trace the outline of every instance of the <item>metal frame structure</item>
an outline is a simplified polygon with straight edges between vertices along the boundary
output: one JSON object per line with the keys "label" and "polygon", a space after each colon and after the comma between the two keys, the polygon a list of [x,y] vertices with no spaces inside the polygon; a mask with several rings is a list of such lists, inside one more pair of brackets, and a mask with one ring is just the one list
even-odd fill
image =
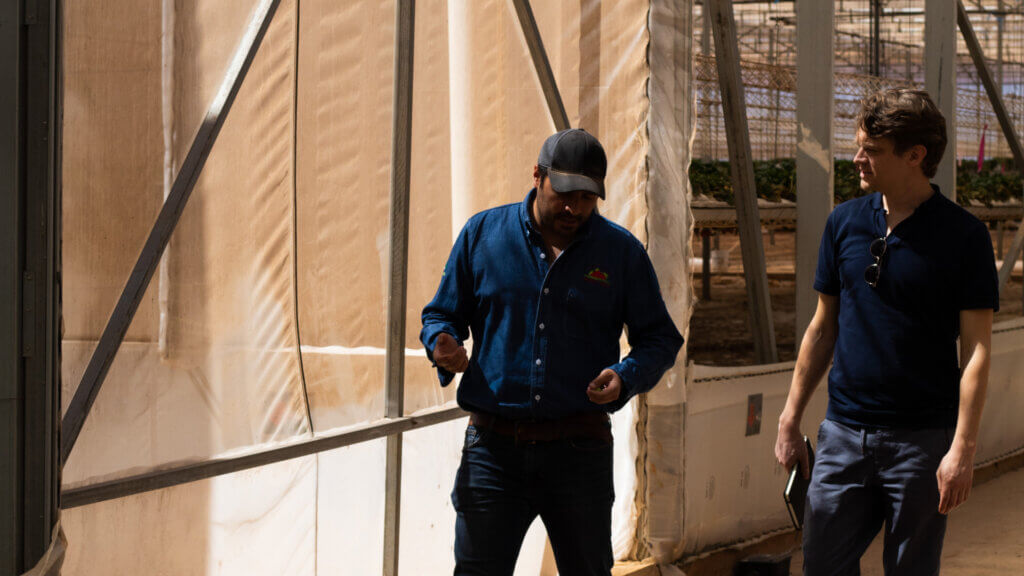
{"label": "metal frame structure", "polygon": [[737,38],[732,3],[728,0],[709,0],[710,11],[724,111],[733,187],[736,198],[736,208],[742,255],[746,278],[747,297],[750,309],[754,353],[759,365],[778,362],[778,355],[767,279],[764,249],[760,231],[761,224],[757,202],[754,174],[745,104],[744,87],[741,76]]}
{"label": "metal frame structure", "polygon": [[66,462],[143,297],[202,170],[279,4],[281,0],[262,0],[255,9],[238,48],[228,67],[226,75],[205,116],[177,175],[170,193],[165,201],[114,310],[104,329],[97,347],[75,392],[62,423],[61,454],[62,462]]}
{"label": "metal frame structure", "polygon": [[798,140],[796,149],[797,197],[801,200],[797,205],[795,287],[795,348],[798,353],[804,333],[815,313],[818,299],[813,289],[814,277],[817,266],[818,247],[829,213],[833,210],[834,188],[834,133],[833,124],[835,111],[833,61],[835,5],[831,2],[798,2],[797,7],[798,69],[815,70],[816,74],[797,74],[797,112]]}
{"label": "metal frame structure", "polygon": [[0,229],[0,340],[0,471],[0,576],[20,574],[34,566],[49,548],[53,528],[58,520],[60,466],[57,436],[60,406],[59,365],[60,344],[59,317],[60,225],[60,13],[58,0],[42,0],[30,3],[8,2],[0,6],[0,101],[0,200],[4,222]]}
{"label": "metal frame structure", "polygon": [[[962,0],[957,0],[957,22],[966,43],[990,101],[1019,170],[1024,171],[1024,151],[1002,98],[1001,83],[997,84],[990,71],[982,50]],[[1024,218],[1018,226],[1009,251],[1005,254],[1002,267],[999,271],[998,284],[1000,294],[1002,294],[1010,278],[1013,267],[1024,246]],[[1002,228],[1000,228],[1000,243],[999,250],[1002,251]]]}
{"label": "metal frame structure", "polygon": [[[407,287],[415,0],[397,0],[396,11],[395,63],[391,178],[390,261],[386,355],[386,415],[381,420],[239,456],[220,458],[65,491],[62,495],[62,508],[71,508],[222,475],[380,438],[387,437],[383,574],[390,576],[398,574],[401,492],[402,434],[412,429],[439,424],[466,416],[465,412],[452,404],[404,415],[404,383],[406,295]],[[201,125],[107,325],[64,418],[59,463],[66,462],[170,238],[176,226],[281,0],[262,0],[255,9],[218,92]],[[570,125],[528,0],[512,1],[554,123],[560,131]]]}

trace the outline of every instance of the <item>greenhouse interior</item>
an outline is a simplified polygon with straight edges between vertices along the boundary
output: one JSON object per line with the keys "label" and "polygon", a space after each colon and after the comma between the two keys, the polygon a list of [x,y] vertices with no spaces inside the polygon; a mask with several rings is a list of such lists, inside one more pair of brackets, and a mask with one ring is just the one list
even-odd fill
{"label": "greenhouse interior", "polygon": [[[803,335],[815,313],[814,278],[822,234],[832,209],[862,195],[854,162],[860,101],[886,87],[926,89],[948,122],[950,143],[932,182],[988,227],[998,278],[987,395],[977,443],[972,498],[949,517],[943,573],[972,575],[1024,573],[1024,225],[1024,0],[149,0],[28,0],[0,6],[3,211],[2,409],[0,575],[442,575],[455,569],[456,512],[451,497],[470,416],[455,398],[459,382],[443,387],[419,335],[423,309],[433,299],[464,225],[479,211],[522,202],[533,186],[538,149],[553,132],[580,127],[602,142],[608,162],[599,214],[636,237],[654,267],[666,310],[686,343],[657,385],[612,413],[614,498],[610,530],[615,576],[740,574],[744,563],[781,562],[800,575],[801,540],[782,495],[789,473],[775,458],[776,427],[787,400]],[[516,561],[515,576],[553,576],[561,572],[540,518],[530,526]],[[825,417],[829,386],[821,384],[807,406],[801,429],[810,436]],[[864,574],[882,574],[880,541],[864,556]]]}

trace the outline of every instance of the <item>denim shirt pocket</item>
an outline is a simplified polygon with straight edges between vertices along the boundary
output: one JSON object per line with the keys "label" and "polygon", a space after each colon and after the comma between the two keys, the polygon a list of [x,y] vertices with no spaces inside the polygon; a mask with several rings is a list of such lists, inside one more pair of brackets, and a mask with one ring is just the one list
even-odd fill
{"label": "denim shirt pocket", "polygon": [[615,307],[614,296],[608,288],[600,287],[589,289],[577,287],[570,287],[567,291],[563,316],[564,330],[568,336],[593,342],[604,332],[611,330],[615,322]]}

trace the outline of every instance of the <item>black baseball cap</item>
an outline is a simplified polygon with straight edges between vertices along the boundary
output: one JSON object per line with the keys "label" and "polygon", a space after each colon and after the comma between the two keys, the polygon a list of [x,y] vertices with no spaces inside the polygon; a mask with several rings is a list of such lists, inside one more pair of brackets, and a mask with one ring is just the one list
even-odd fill
{"label": "black baseball cap", "polygon": [[547,138],[540,151],[538,165],[548,170],[548,174],[552,187],[556,192],[563,193],[579,190],[594,193],[602,199],[605,198],[604,180],[607,167],[606,155],[600,142],[593,136],[581,129],[566,129]]}

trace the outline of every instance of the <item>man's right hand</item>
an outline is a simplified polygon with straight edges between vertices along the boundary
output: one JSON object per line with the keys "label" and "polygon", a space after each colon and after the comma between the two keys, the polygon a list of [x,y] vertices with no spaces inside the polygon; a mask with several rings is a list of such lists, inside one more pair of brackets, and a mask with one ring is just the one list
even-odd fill
{"label": "man's right hand", "polygon": [[467,351],[464,346],[460,346],[454,338],[449,334],[445,332],[441,332],[436,339],[433,354],[433,360],[439,366],[451,372],[458,373],[464,372],[468,368],[469,362]]}
{"label": "man's right hand", "polygon": [[804,478],[809,479],[808,455],[806,445],[798,425],[784,424],[780,422],[775,450],[775,454],[778,461],[789,472],[795,464],[799,463]]}

